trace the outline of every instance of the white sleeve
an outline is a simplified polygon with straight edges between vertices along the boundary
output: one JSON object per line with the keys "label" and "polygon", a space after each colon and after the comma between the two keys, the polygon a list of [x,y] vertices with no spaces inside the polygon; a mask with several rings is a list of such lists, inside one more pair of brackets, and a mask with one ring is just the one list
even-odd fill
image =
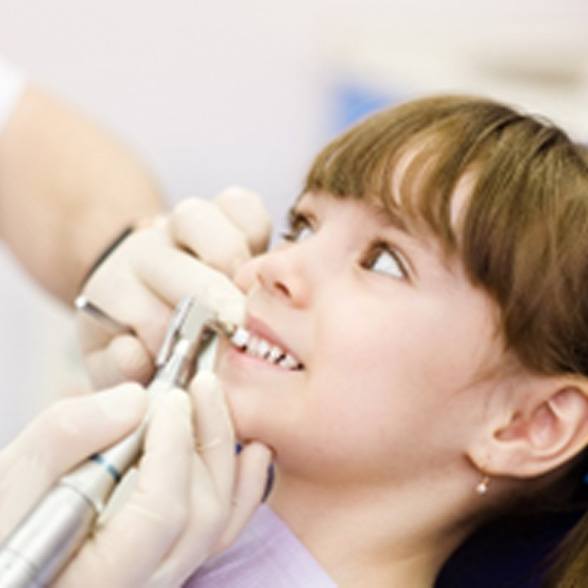
{"label": "white sleeve", "polygon": [[24,90],[25,84],[25,78],[24,73],[8,62],[0,54],[0,132],[2,132]]}

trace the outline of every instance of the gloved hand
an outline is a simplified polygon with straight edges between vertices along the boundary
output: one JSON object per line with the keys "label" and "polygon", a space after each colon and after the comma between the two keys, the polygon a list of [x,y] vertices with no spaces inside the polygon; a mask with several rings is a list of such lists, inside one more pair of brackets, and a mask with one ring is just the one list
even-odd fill
{"label": "gloved hand", "polygon": [[186,295],[194,296],[219,312],[220,319],[240,323],[244,312],[243,296],[229,279],[242,262],[267,248],[271,226],[270,219],[257,194],[240,188],[229,188],[211,201],[195,198],[188,199],[179,204],[168,217],[156,219],[151,226],[136,230],[96,269],[84,287],[82,294],[116,320],[133,328],[135,334],[113,334],[91,317],[78,312],[78,322],[81,344],[92,383],[98,388],[128,380],[134,380],[145,383],[153,371],[153,363],[174,307]]}
{"label": "gloved hand", "polygon": [[108,446],[128,433],[140,423],[145,411],[147,398],[143,389],[135,384],[125,384],[112,389],[94,394],[60,400],[38,416],[8,445],[0,451],[0,540],[4,538],[28,510],[59,476],[96,451]]}
{"label": "gloved hand", "polygon": [[[259,503],[265,484],[271,452],[260,443],[251,443],[236,457],[234,450],[234,434],[222,391],[213,375],[204,371],[191,383],[189,395],[177,389],[156,398],[146,437],[144,453],[138,467],[134,489],[116,512],[104,521],[82,547],[55,583],[58,588],[88,587],[135,588],[174,588],[181,585],[213,551],[229,544]],[[145,410],[145,394],[138,385],[126,385],[94,395],[61,401],[37,419],[10,445],[0,454],[1,505],[0,510],[0,537],[4,536],[57,477],[86,456],[111,443],[139,424]]]}

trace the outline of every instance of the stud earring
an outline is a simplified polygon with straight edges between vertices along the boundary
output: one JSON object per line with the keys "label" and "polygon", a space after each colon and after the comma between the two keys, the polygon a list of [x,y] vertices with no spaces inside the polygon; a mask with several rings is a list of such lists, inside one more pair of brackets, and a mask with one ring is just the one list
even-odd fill
{"label": "stud earring", "polygon": [[489,489],[490,482],[490,478],[488,476],[484,476],[481,481],[477,484],[476,489],[477,494],[481,496],[482,496],[486,495]]}

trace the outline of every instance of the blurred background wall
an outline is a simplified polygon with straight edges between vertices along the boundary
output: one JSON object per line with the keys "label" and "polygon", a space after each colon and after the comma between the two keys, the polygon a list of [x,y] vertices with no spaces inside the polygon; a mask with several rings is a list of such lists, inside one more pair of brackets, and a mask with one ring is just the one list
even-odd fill
{"label": "blurred background wall", "polygon": [[[25,69],[33,80],[69,100],[110,128],[141,154],[160,177],[171,205],[186,195],[210,196],[229,184],[239,183],[261,192],[278,223],[287,203],[298,193],[304,171],[315,152],[332,134],[372,108],[428,92],[462,90],[491,95],[552,117],[580,139],[588,140],[588,3],[584,0],[531,0],[482,2],[383,0],[298,0],[292,3],[267,0],[174,0],[162,1],[4,0],[0,4],[0,53]],[[0,393],[0,444],[9,439],[38,408],[83,381],[76,350],[74,332],[68,312],[45,297],[4,252],[0,254],[0,355],[0,366],[3,383]]]}

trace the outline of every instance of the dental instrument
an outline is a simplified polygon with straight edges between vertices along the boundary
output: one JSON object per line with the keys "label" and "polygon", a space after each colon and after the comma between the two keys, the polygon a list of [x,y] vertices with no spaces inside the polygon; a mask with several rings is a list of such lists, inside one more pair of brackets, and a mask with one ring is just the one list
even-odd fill
{"label": "dental instrument", "polygon": [[114,333],[127,333],[132,335],[135,334],[134,329],[130,326],[122,323],[106,313],[98,306],[83,295],[79,295],[74,301],[74,305],[76,309],[87,314],[92,317],[103,326],[109,329]]}
{"label": "dental instrument", "polygon": [[[120,480],[140,456],[150,411],[137,429],[109,448],[92,456],[60,479],[29,512],[0,546],[0,588],[39,588],[50,584],[80,547],[91,532],[98,517]],[[188,297],[179,304],[170,322],[156,362],[157,371],[147,389],[151,398],[175,387],[185,388],[196,372],[213,369],[218,335],[232,336],[235,327],[218,320],[215,312]],[[83,310],[89,309],[87,301]],[[111,325],[120,329],[120,324]]]}

